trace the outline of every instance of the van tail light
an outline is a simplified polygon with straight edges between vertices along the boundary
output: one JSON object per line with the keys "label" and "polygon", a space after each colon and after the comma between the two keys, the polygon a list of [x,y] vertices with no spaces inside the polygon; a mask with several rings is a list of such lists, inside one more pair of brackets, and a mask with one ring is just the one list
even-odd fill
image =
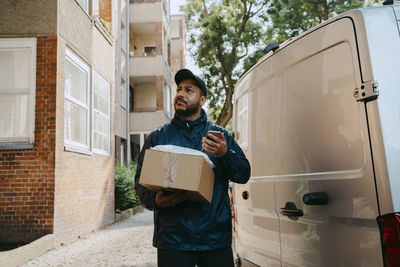
{"label": "van tail light", "polygon": [[396,213],[386,214],[377,218],[378,223],[380,230],[383,254],[384,266],[391,267],[400,266],[400,212]]}

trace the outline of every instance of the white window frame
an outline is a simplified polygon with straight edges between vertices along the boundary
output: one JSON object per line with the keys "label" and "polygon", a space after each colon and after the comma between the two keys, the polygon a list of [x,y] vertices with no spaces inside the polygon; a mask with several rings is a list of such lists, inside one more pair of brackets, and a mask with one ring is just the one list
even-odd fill
{"label": "white window frame", "polygon": [[32,148],[34,141],[35,113],[35,104],[36,82],[36,52],[37,42],[36,38],[0,38],[0,50],[4,51],[27,50],[31,50],[30,67],[30,84],[29,88],[23,89],[0,89],[0,94],[29,94],[29,98],[28,117],[29,123],[28,136],[21,138],[12,137],[0,139],[0,149],[4,146],[10,149],[22,147],[19,148]]}
{"label": "white window frame", "polygon": [[90,94],[91,70],[89,65],[85,62],[77,55],[69,49],[66,49],[65,61],[69,61],[83,70],[87,72],[88,76],[87,83],[87,96],[86,94],[87,103],[84,103],[77,99],[72,96],[67,95],[66,89],[64,92],[65,99],[64,102],[64,111],[66,106],[66,101],[69,101],[81,107],[86,109],[87,116],[86,129],[86,133],[87,143],[86,145],[66,139],[67,134],[66,133],[67,128],[66,125],[66,119],[64,113],[64,144],[65,150],[73,151],[88,154],[90,154],[91,144],[90,131],[91,133],[90,124],[91,119],[90,106]]}
{"label": "white window frame", "polygon": [[[110,155],[111,147],[111,83],[104,78],[101,74],[94,69],[91,71],[93,72],[92,79],[93,77],[92,88],[92,113],[91,111],[92,117],[92,128],[91,126],[92,132],[92,151],[95,153],[109,156]],[[94,113],[96,113],[107,119],[108,119],[109,129],[108,135],[109,151],[102,150],[94,147],[94,132],[95,134],[94,125],[95,122],[94,119],[95,118]],[[108,97],[109,103],[108,101],[109,115],[105,114],[100,111],[95,109],[94,104],[94,99],[95,93],[94,82],[95,76],[107,83],[109,87]]]}
{"label": "white window frame", "polygon": [[[90,0],[75,0],[80,7],[88,14],[89,14],[90,4]],[[83,5],[84,3],[85,5],[85,6]]]}
{"label": "white window frame", "polygon": [[124,53],[128,52],[127,51],[127,29],[125,24],[122,20],[121,22],[121,48]]}

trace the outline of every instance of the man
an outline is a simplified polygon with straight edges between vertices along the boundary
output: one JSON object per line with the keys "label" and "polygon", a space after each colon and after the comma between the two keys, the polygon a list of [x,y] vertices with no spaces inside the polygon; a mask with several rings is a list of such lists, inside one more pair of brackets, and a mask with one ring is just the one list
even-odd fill
{"label": "man", "polygon": [[[206,113],[202,108],[206,101],[207,91],[204,81],[189,70],[183,69],[176,73],[175,78],[177,88],[174,100],[175,115],[172,121],[153,131],[146,140],[138,161],[135,179],[135,189],[144,207],[154,211],[154,229],[153,244],[158,250],[158,266],[184,267],[205,266],[230,267],[234,266],[231,246],[232,240],[231,210],[228,194],[228,186],[229,180],[239,183],[246,183],[250,176],[250,165],[241,149],[224,128],[207,121]],[[161,190],[156,193],[151,191],[140,185],[139,181],[145,150],[158,145],[175,145],[203,151],[208,155],[215,165],[214,171],[215,175],[212,203],[203,203],[193,202],[186,199],[186,191],[173,191]],[[204,138],[209,130],[219,131],[224,134],[220,138],[210,134],[210,138]]]}

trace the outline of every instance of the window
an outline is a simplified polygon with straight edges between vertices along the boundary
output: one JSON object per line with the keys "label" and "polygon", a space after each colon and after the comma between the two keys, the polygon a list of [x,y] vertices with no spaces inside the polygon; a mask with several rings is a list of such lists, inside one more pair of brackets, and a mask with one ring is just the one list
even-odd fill
{"label": "window", "polygon": [[65,71],[65,101],[64,106],[65,112],[64,125],[65,133],[64,140],[67,150],[68,148],[85,152],[89,152],[89,94],[90,72],[90,67],[70,50],[66,50]]}
{"label": "window", "polygon": [[124,146],[124,142],[121,142],[120,147],[120,165],[125,165],[125,157],[124,152],[125,148]]}
{"label": "window", "polygon": [[171,90],[169,86],[167,85],[165,85],[164,88],[165,88],[165,92],[164,103],[165,110],[170,117],[171,115]]}
{"label": "window", "polygon": [[102,154],[109,155],[110,151],[110,83],[106,80],[98,73],[94,69],[93,74],[93,108],[92,112],[93,120],[93,151],[97,153]]}
{"label": "window", "polygon": [[248,120],[249,122],[248,113],[248,94],[245,94],[238,99],[238,121],[237,125],[238,131],[238,143],[241,147],[243,150],[247,150],[248,146]]}
{"label": "window", "polygon": [[127,31],[124,23],[121,20],[121,33],[120,31],[121,37],[121,46],[122,52],[123,50],[126,54],[127,46],[126,44],[127,40]]}
{"label": "window", "polygon": [[180,36],[180,21],[178,20],[172,20],[171,23],[171,38],[179,38]]}
{"label": "window", "polygon": [[129,89],[129,112],[133,112],[134,110],[134,89],[135,88],[131,87]]}
{"label": "window", "polygon": [[121,97],[121,106],[124,108],[126,108],[126,83],[124,79],[121,79],[120,91]]}
{"label": "window", "polygon": [[34,134],[36,75],[36,38],[19,38],[17,39],[0,39],[0,144],[33,144],[34,140]]}
{"label": "window", "polygon": [[89,13],[89,0],[76,0],[76,1],[82,8],[86,13]]}
{"label": "window", "polygon": [[139,133],[135,133],[131,134],[131,160],[137,162],[138,158],[139,158],[140,152],[143,146],[145,141],[149,135],[151,133],[149,132],[137,132]]}
{"label": "window", "polygon": [[155,55],[156,53],[156,47],[152,46],[148,46],[144,47],[145,56],[150,55]]}

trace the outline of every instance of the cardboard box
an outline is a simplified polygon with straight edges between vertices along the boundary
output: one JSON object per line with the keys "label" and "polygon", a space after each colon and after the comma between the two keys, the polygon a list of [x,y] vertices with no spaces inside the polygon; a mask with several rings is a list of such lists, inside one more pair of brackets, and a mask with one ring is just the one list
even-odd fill
{"label": "cardboard box", "polygon": [[214,182],[214,173],[212,169],[202,156],[152,150],[146,150],[139,183],[154,192],[162,188],[181,189],[193,192],[190,195],[192,201],[206,202],[205,201],[211,202],[212,198]]}

